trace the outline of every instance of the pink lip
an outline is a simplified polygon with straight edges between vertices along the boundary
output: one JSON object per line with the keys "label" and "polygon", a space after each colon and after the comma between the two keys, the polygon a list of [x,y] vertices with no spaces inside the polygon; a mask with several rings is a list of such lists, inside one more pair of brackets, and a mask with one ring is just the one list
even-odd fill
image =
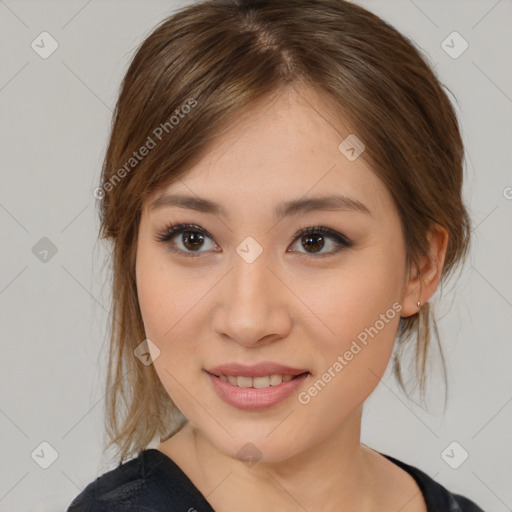
{"label": "pink lip", "polygon": [[274,363],[268,362],[262,362],[255,365],[244,365],[236,363],[230,363],[218,366],[207,370],[208,373],[218,376],[220,375],[243,376],[253,377],[268,376],[273,374],[288,375],[299,375],[308,371],[309,370],[289,367]]}
{"label": "pink lip", "polygon": [[[297,390],[310,375],[306,372],[290,380],[275,386],[270,386],[266,388],[244,388],[233,385],[208,372],[206,372],[210,380],[217,395],[226,403],[236,408],[251,411],[255,411],[269,408],[276,405],[281,402]],[[244,375],[240,371],[238,375]],[[269,373],[263,373],[263,375],[269,375]],[[226,375],[223,370],[221,374]],[[245,376],[250,376],[246,372]],[[284,373],[289,375],[292,373]],[[227,375],[233,375],[232,373]]]}

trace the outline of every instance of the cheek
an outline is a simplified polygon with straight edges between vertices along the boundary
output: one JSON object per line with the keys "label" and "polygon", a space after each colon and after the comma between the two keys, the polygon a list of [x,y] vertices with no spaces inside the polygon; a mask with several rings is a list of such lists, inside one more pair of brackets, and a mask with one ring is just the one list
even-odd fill
{"label": "cheek", "polygon": [[384,249],[381,244],[373,250],[367,249],[353,255],[337,269],[331,269],[323,275],[319,272],[316,279],[309,280],[306,286],[297,282],[296,288],[297,294],[305,298],[304,302],[308,305],[322,325],[318,325],[324,341],[341,349],[359,336],[363,342],[368,329],[376,325],[380,338],[393,341],[394,334],[399,322],[400,301],[402,263],[394,248]]}
{"label": "cheek", "polygon": [[193,312],[196,305],[200,302],[204,289],[200,289],[197,285],[197,278],[187,278],[187,273],[170,262],[170,258],[164,251],[141,245],[138,250],[136,272],[138,299],[148,338],[154,337],[161,344],[166,345],[186,324]]}
{"label": "cheek", "polygon": [[199,352],[199,344],[197,334],[197,327],[202,322],[197,316],[201,300],[206,292],[211,286],[197,286],[197,276],[188,278],[186,273],[169,263],[166,255],[146,247],[139,248],[136,269],[137,289],[140,308],[144,324],[146,337],[154,343],[159,351],[156,357],[153,356],[154,366],[159,378],[167,392],[180,409],[185,408],[191,397],[186,391],[202,372],[198,364]]}
{"label": "cheek", "polygon": [[317,373],[312,376],[308,387],[298,395],[298,402],[304,406],[304,413],[314,414],[320,423],[318,430],[330,431],[346,419],[351,412],[363,403],[376,388],[386,369],[393,351],[393,347],[400,318],[400,303],[392,303],[383,295],[379,300],[373,299],[350,304],[346,306],[349,314],[345,317],[339,316],[335,328],[339,334],[336,342],[317,343],[315,352],[322,355],[317,366]]}
{"label": "cheek", "polygon": [[328,281],[315,283],[314,294],[319,298],[316,302],[310,294],[311,308],[316,310],[324,325],[321,332],[326,333],[320,338],[316,337],[316,354],[321,354],[320,375],[315,375],[322,381],[315,387],[320,388],[327,382],[331,391],[324,395],[325,399],[331,398],[336,400],[336,393],[341,393],[348,402],[360,402],[373,390],[387,367],[391,356],[400,320],[401,255],[396,253],[395,248],[385,249],[380,245],[375,251],[365,250],[349,264],[339,269],[336,276],[330,275]]}

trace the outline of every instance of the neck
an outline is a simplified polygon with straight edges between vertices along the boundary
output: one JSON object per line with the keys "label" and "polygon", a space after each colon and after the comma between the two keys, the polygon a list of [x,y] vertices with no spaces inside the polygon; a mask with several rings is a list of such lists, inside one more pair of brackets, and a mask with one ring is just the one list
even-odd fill
{"label": "neck", "polygon": [[355,410],[339,429],[318,444],[313,445],[285,460],[271,461],[262,459],[252,466],[228,456],[221,452],[201,433],[188,424],[175,436],[187,458],[177,462],[186,465],[185,469],[196,485],[217,511],[239,510],[242,502],[246,511],[276,508],[283,511],[312,510],[333,511],[378,509],[373,491],[375,487],[371,467],[371,451],[359,443],[362,407]]}

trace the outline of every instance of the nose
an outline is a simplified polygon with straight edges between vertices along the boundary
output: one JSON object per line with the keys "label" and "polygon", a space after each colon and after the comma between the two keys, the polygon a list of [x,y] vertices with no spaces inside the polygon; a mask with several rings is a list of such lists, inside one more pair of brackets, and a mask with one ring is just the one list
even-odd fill
{"label": "nose", "polygon": [[216,333],[226,339],[230,339],[241,345],[249,348],[272,342],[285,337],[289,334],[292,326],[292,318],[290,308],[292,304],[291,300],[292,294],[274,269],[270,267],[265,252],[250,264],[236,254],[233,263],[233,267],[226,277],[222,280],[222,287],[215,296],[216,302],[213,323],[213,327]]}

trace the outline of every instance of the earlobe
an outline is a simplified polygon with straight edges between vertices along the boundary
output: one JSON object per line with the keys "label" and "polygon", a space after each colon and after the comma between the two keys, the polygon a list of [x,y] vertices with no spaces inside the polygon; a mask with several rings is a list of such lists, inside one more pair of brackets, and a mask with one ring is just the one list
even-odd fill
{"label": "earlobe", "polygon": [[406,291],[402,300],[401,318],[406,318],[418,313],[421,307],[427,300],[422,299],[422,290],[421,275],[418,271],[415,275],[413,270],[413,275],[416,276],[410,278],[406,286]]}
{"label": "earlobe", "polygon": [[409,275],[412,275],[407,284],[404,296],[402,300],[402,317],[408,317],[418,313],[423,305],[429,301],[435,292],[441,280],[443,267],[447,249],[449,236],[447,230],[436,224],[430,230],[427,236],[429,244],[428,255],[421,257],[414,267],[414,269],[410,269]]}

